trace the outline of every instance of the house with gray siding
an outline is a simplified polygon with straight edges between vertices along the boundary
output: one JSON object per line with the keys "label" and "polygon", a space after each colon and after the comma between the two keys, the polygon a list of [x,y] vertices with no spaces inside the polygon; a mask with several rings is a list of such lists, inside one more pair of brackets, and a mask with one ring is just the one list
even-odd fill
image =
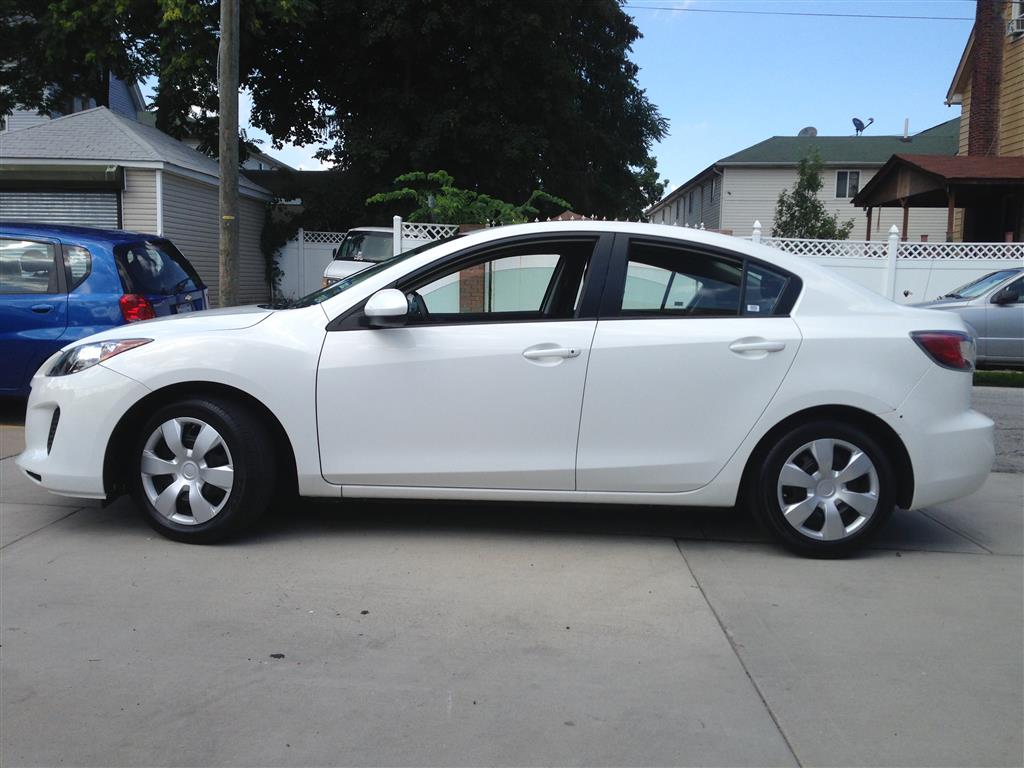
{"label": "house with gray siding", "polygon": [[[110,110],[117,114],[132,120],[137,120],[139,113],[146,109],[145,101],[137,83],[124,81],[112,74],[109,81],[108,94],[108,103]],[[76,97],[68,99],[65,111],[51,115],[38,113],[35,109],[16,108],[10,115],[0,117],[0,133],[10,130],[16,130],[44,123],[53,118],[96,107],[95,100],[84,100]]]}
{"label": "house with gray siding", "polygon": [[[114,228],[143,232],[170,238],[197,269],[215,299],[218,293],[219,173],[218,162],[156,129],[101,106],[0,134],[0,220],[21,220]],[[240,177],[240,245],[239,298],[244,303],[265,301],[269,296],[260,239],[267,203],[273,198],[270,192],[245,177]]]}
{"label": "house with gray siding", "polygon": [[[771,233],[779,194],[797,183],[799,161],[815,148],[823,160],[823,187],[818,194],[829,213],[837,213],[842,221],[854,219],[855,225],[851,237],[855,239],[883,239],[893,223],[901,227],[902,217],[899,209],[879,209],[871,222],[872,232],[868,234],[866,213],[852,205],[852,198],[882,167],[893,154],[905,153],[952,156],[956,154],[959,140],[959,117],[911,136],[775,136],[717,161],[677,188],[647,211],[647,221],[719,230],[739,236],[750,236],[755,220],[760,221],[765,233]],[[931,241],[944,241],[946,234],[946,215],[944,210],[918,209],[910,219],[907,238],[915,241],[925,236]]]}

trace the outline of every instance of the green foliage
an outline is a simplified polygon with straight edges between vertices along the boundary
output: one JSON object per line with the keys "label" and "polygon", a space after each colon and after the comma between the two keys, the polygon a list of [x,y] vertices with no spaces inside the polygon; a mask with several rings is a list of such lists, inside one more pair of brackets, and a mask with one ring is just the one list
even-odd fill
{"label": "green foliage", "polygon": [[456,187],[452,176],[442,170],[432,172],[417,171],[404,174],[393,180],[398,189],[375,194],[366,200],[367,205],[398,205],[411,209],[404,218],[413,222],[437,222],[455,224],[482,224],[490,222],[500,224],[522,223],[541,216],[540,205],[549,209],[546,216],[572,207],[566,200],[535,189],[523,205],[514,205],[482,193]]}
{"label": "green foliage", "polygon": [[782,190],[778,199],[772,236],[776,237],[844,240],[848,238],[854,226],[854,220],[840,222],[838,213],[830,215],[817,194],[823,186],[822,174],[823,163],[819,153],[812,149],[799,163],[798,179],[792,190]]}

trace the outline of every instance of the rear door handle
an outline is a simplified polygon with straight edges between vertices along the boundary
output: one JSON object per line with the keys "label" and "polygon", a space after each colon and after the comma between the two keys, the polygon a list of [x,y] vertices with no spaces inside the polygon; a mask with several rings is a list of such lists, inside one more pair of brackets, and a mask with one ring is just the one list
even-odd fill
{"label": "rear door handle", "polygon": [[786,343],[782,341],[768,340],[752,340],[748,341],[739,341],[733,342],[730,346],[730,350],[741,353],[744,352],[761,351],[766,352],[777,352],[785,349]]}
{"label": "rear door handle", "polygon": [[53,305],[47,304],[37,304],[31,306],[31,309],[34,313],[43,314],[50,312],[53,308]]}
{"label": "rear door handle", "polygon": [[566,347],[562,348],[541,348],[531,347],[523,352],[523,357],[529,360],[535,360],[547,358],[574,358],[579,356],[582,351],[578,348],[570,348]]}

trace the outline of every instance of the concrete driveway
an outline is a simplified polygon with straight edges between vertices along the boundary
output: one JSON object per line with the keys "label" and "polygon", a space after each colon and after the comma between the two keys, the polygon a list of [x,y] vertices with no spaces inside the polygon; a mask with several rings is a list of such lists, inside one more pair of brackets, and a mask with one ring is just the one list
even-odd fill
{"label": "concrete driveway", "polygon": [[[847,561],[802,561],[768,544],[740,512],[419,503],[301,504],[268,521],[257,535],[223,547],[177,545],[153,534],[124,500],[105,509],[41,492],[0,459],[0,709],[0,764],[65,765],[1022,765],[1024,474],[997,473],[971,499],[896,516],[874,550]],[[20,451],[18,429],[0,428],[0,457]]]}

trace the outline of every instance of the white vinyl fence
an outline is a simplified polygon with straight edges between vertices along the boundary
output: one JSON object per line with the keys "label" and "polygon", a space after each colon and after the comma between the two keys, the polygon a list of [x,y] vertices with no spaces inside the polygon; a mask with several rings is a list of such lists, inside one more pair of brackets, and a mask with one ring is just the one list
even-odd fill
{"label": "white vinyl fence", "polygon": [[755,222],[751,240],[806,258],[818,264],[832,268],[849,279],[899,303],[912,303],[931,300],[989,272],[1012,267],[1024,267],[1024,243],[902,242],[896,225],[891,228],[885,241],[825,240],[768,237],[762,235],[760,222]]}

